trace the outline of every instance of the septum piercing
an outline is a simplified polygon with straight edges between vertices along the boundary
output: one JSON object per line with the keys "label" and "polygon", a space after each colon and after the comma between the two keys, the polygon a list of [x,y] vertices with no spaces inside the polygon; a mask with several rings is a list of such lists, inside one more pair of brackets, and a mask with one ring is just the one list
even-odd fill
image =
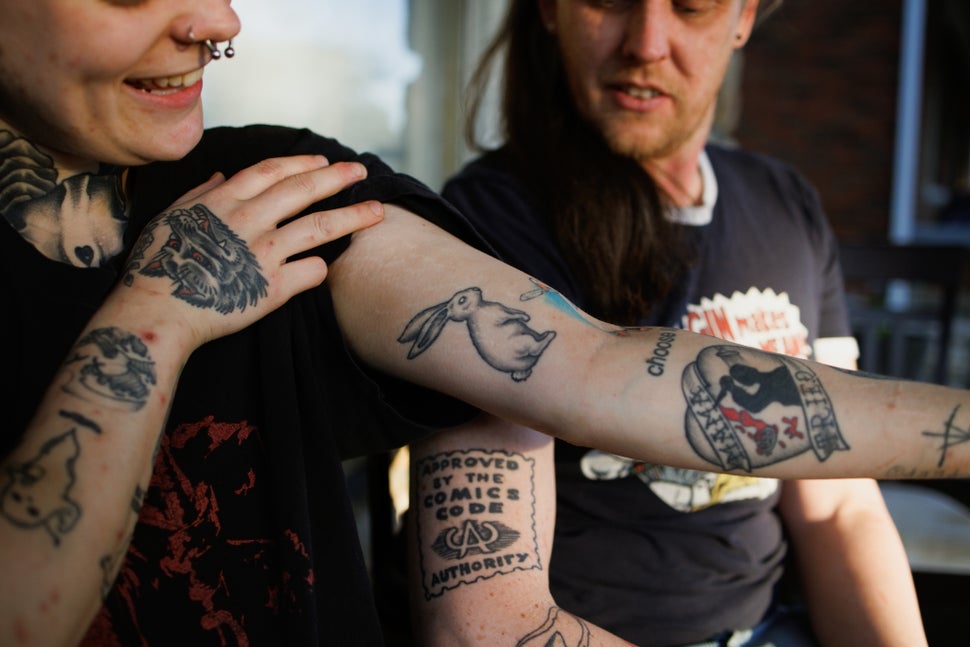
{"label": "septum piercing", "polygon": [[[211,56],[212,60],[217,60],[221,58],[224,53],[227,58],[232,58],[235,54],[235,50],[232,43],[232,38],[228,41],[224,52],[219,50],[217,45],[210,39],[206,39],[203,43],[209,51]],[[197,44],[198,41],[191,26],[190,25],[187,35],[187,40],[192,44]]]}
{"label": "septum piercing", "polygon": [[217,60],[221,58],[224,53],[227,58],[231,58],[236,54],[232,44],[232,39],[229,40],[225,49],[224,52],[220,51],[215,43],[210,39],[205,39],[204,44],[210,52],[212,60]]}

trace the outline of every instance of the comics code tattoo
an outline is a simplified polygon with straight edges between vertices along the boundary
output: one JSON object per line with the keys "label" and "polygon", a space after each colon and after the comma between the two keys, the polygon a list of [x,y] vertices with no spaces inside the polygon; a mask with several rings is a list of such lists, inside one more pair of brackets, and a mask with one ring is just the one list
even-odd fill
{"label": "comics code tattoo", "polygon": [[[419,506],[417,517],[417,530],[421,575],[426,600],[442,595],[444,591],[510,572],[541,568],[535,525],[534,460],[517,453],[473,449],[438,454],[421,459],[415,469]],[[516,530],[502,523],[502,519],[529,519],[529,528]]]}
{"label": "comics code tattoo", "polygon": [[533,368],[545,350],[555,337],[557,332],[551,330],[540,333],[526,325],[530,318],[527,313],[507,307],[499,303],[484,300],[480,288],[470,287],[455,293],[449,300],[428,308],[413,317],[399,337],[398,342],[404,344],[411,343],[407,359],[413,359],[428,349],[437,339],[449,321],[465,323],[473,345],[479,356],[494,369],[508,373],[514,381],[523,381],[529,378]]}
{"label": "comics code tattoo", "polygon": [[117,408],[134,411],[140,410],[146,403],[152,387],[156,382],[155,364],[151,358],[147,347],[139,337],[112,327],[95,329],[78,341],[71,356],[65,361],[65,369],[68,374],[68,380],[61,388],[66,392],[86,400],[91,395],[95,395]]}
{"label": "comics code tattoo", "polygon": [[780,355],[775,355],[754,349],[730,346],[712,346],[700,351],[695,362],[687,366],[682,377],[682,387],[688,406],[685,424],[688,440],[697,454],[725,471],[742,470],[749,472],[756,468],[783,461],[812,449],[819,461],[824,461],[833,453],[850,449],[841,434],[832,403],[816,374],[802,362]]}
{"label": "comics code tattoo", "polygon": [[958,404],[953,410],[948,418],[944,423],[942,431],[923,431],[922,435],[933,438],[940,438],[940,456],[937,467],[941,469],[944,465],[949,449],[953,447],[970,441],[970,429],[962,429],[953,424],[960,407]]}
{"label": "comics code tattoo", "polygon": [[176,208],[158,217],[170,230],[169,237],[153,257],[143,264],[146,249],[154,240],[154,226],[144,232],[130,261],[125,283],[131,286],[134,270],[146,276],[171,278],[173,285],[172,295],[200,308],[210,308],[224,314],[255,305],[259,299],[267,295],[268,282],[262,274],[257,259],[242,240],[203,204],[197,204],[188,209]]}
{"label": "comics code tattoo", "polygon": [[591,633],[588,626],[583,620],[556,607],[551,607],[543,624],[522,638],[516,643],[516,647],[589,647],[591,643]]}
{"label": "comics code tattoo", "polygon": [[61,538],[73,528],[81,517],[81,507],[70,497],[75,481],[74,465],[81,451],[77,438],[78,429],[82,427],[101,435],[101,429],[97,424],[74,412],[59,411],[59,415],[71,423],[67,430],[45,442],[35,457],[23,463],[11,463],[5,467],[9,481],[0,492],[0,515],[15,526],[26,529],[43,528],[50,536],[55,546],[60,545]]}

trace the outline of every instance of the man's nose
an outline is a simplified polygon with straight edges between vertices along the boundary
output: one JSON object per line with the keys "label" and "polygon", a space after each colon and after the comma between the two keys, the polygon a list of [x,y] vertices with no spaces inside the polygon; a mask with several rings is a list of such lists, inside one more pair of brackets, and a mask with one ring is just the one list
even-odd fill
{"label": "man's nose", "polygon": [[628,12],[622,54],[644,62],[654,62],[668,58],[670,50],[669,43],[670,29],[675,18],[672,14],[671,3],[667,0],[643,0]]}

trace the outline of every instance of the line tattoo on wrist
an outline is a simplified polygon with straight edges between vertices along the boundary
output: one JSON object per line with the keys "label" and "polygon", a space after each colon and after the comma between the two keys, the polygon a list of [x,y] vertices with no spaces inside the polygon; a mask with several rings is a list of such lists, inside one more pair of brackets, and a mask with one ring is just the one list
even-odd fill
{"label": "line tattoo on wrist", "polygon": [[922,432],[923,436],[939,439],[940,445],[939,449],[940,455],[937,467],[942,468],[946,460],[949,450],[953,447],[970,441],[970,429],[965,428],[961,428],[955,425],[955,421],[957,414],[960,409],[960,405],[956,405],[947,419],[943,424],[942,430],[927,430]]}
{"label": "line tattoo on wrist", "polygon": [[[203,204],[199,203],[189,208],[175,208],[157,217],[143,232],[126,269],[125,285],[133,285],[135,272],[151,277],[169,277],[173,285],[172,295],[196,307],[216,310],[224,315],[253,305],[267,295],[268,282],[262,274],[259,263],[244,241]],[[144,260],[148,248],[152,246],[159,224],[167,225],[170,232],[167,240],[149,260]]]}

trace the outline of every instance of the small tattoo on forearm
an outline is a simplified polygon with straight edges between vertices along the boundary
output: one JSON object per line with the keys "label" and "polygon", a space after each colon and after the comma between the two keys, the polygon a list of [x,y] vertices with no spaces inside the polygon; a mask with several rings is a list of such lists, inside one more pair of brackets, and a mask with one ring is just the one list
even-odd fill
{"label": "small tattoo on forearm", "polygon": [[106,600],[119,570],[122,562],[127,553],[134,533],[135,523],[143,505],[146,491],[139,483],[135,488],[130,503],[130,511],[126,523],[128,530],[124,537],[118,543],[113,552],[103,555],[98,562],[102,572],[101,595],[102,602]]}
{"label": "small tattoo on forearm", "polygon": [[80,452],[77,434],[79,427],[86,427],[96,433],[101,434],[100,427],[77,413],[61,411],[60,416],[73,423],[69,429],[45,442],[35,457],[23,463],[11,463],[6,466],[6,476],[10,479],[0,492],[0,515],[15,526],[26,529],[43,528],[50,536],[55,546],[59,545],[62,538],[76,525],[82,514],[80,505],[70,497],[76,479],[74,466]]}
{"label": "small tattoo on forearm", "polygon": [[520,301],[527,301],[542,297],[546,304],[566,315],[602,332],[612,335],[623,337],[630,336],[631,333],[649,331],[652,327],[641,326],[625,327],[618,328],[612,325],[608,326],[600,324],[585,313],[563,295],[549,286],[531,277],[528,280],[533,284],[534,288],[520,295]]}
{"label": "small tattoo on forearm", "polygon": [[66,392],[86,400],[93,394],[116,408],[133,411],[140,410],[146,403],[152,386],[156,383],[155,365],[144,342],[138,337],[115,328],[100,328],[92,331],[79,340],[65,364],[70,379],[61,387]]}
{"label": "small tattoo on forearm", "polygon": [[833,405],[818,376],[804,363],[788,357],[738,346],[711,346],[701,351],[696,360],[685,369],[682,378],[682,387],[688,406],[686,429],[689,442],[699,455],[721,469],[747,471],[789,459],[810,450],[823,462],[836,451],[845,451],[850,448],[842,437]]}
{"label": "small tattoo on forearm", "polygon": [[526,325],[530,318],[527,313],[507,307],[501,303],[484,300],[480,288],[470,287],[455,293],[449,300],[428,308],[413,317],[399,337],[398,342],[404,344],[411,343],[407,359],[413,359],[425,351],[436,341],[448,322],[452,321],[466,324],[472,343],[479,356],[494,369],[508,373],[514,381],[524,381],[531,375],[533,368],[545,350],[555,337],[557,332],[551,330],[540,333]]}
{"label": "small tattoo on forearm", "polygon": [[940,455],[937,467],[942,468],[945,462],[948,451],[951,447],[970,441],[970,430],[960,428],[953,423],[960,408],[958,404],[953,410],[945,422],[941,431],[923,431],[922,435],[933,438],[940,438]]}
{"label": "small tattoo on forearm", "polygon": [[[254,305],[267,294],[268,282],[262,274],[258,261],[245,242],[204,205],[200,203],[190,208],[176,208],[159,217],[143,234],[129,263],[125,283],[131,286],[135,270],[146,276],[171,278],[173,284],[173,296],[200,308],[210,308],[225,314]],[[154,231],[158,222],[168,226],[170,233],[167,240],[151,259],[144,263],[145,251],[154,240]]]}
{"label": "small tattoo on forearm", "polygon": [[591,643],[591,633],[587,624],[581,619],[568,613],[557,607],[551,607],[543,624],[522,638],[516,643],[516,647],[589,647]]}
{"label": "small tattoo on forearm", "polygon": [[[418,496],[417,527],[420,567],[425,598],[430,600],[447,590],[505,573],[542,568],[539,556],[535,525],[534,460],[517,453],[472,449],[434,455],[420,460],[415,469]],[[504,520],[529,518],[529,527],[520,531],[509,527]]]}
{"label": "small tattoo on forearm", "polygon": [[665,331],[660,333],[657,340],[650,357],[646,362],[647,366],[647,373],[652,376],[658,377],[663,375],[670,352],[677,335],[672,331]]}

